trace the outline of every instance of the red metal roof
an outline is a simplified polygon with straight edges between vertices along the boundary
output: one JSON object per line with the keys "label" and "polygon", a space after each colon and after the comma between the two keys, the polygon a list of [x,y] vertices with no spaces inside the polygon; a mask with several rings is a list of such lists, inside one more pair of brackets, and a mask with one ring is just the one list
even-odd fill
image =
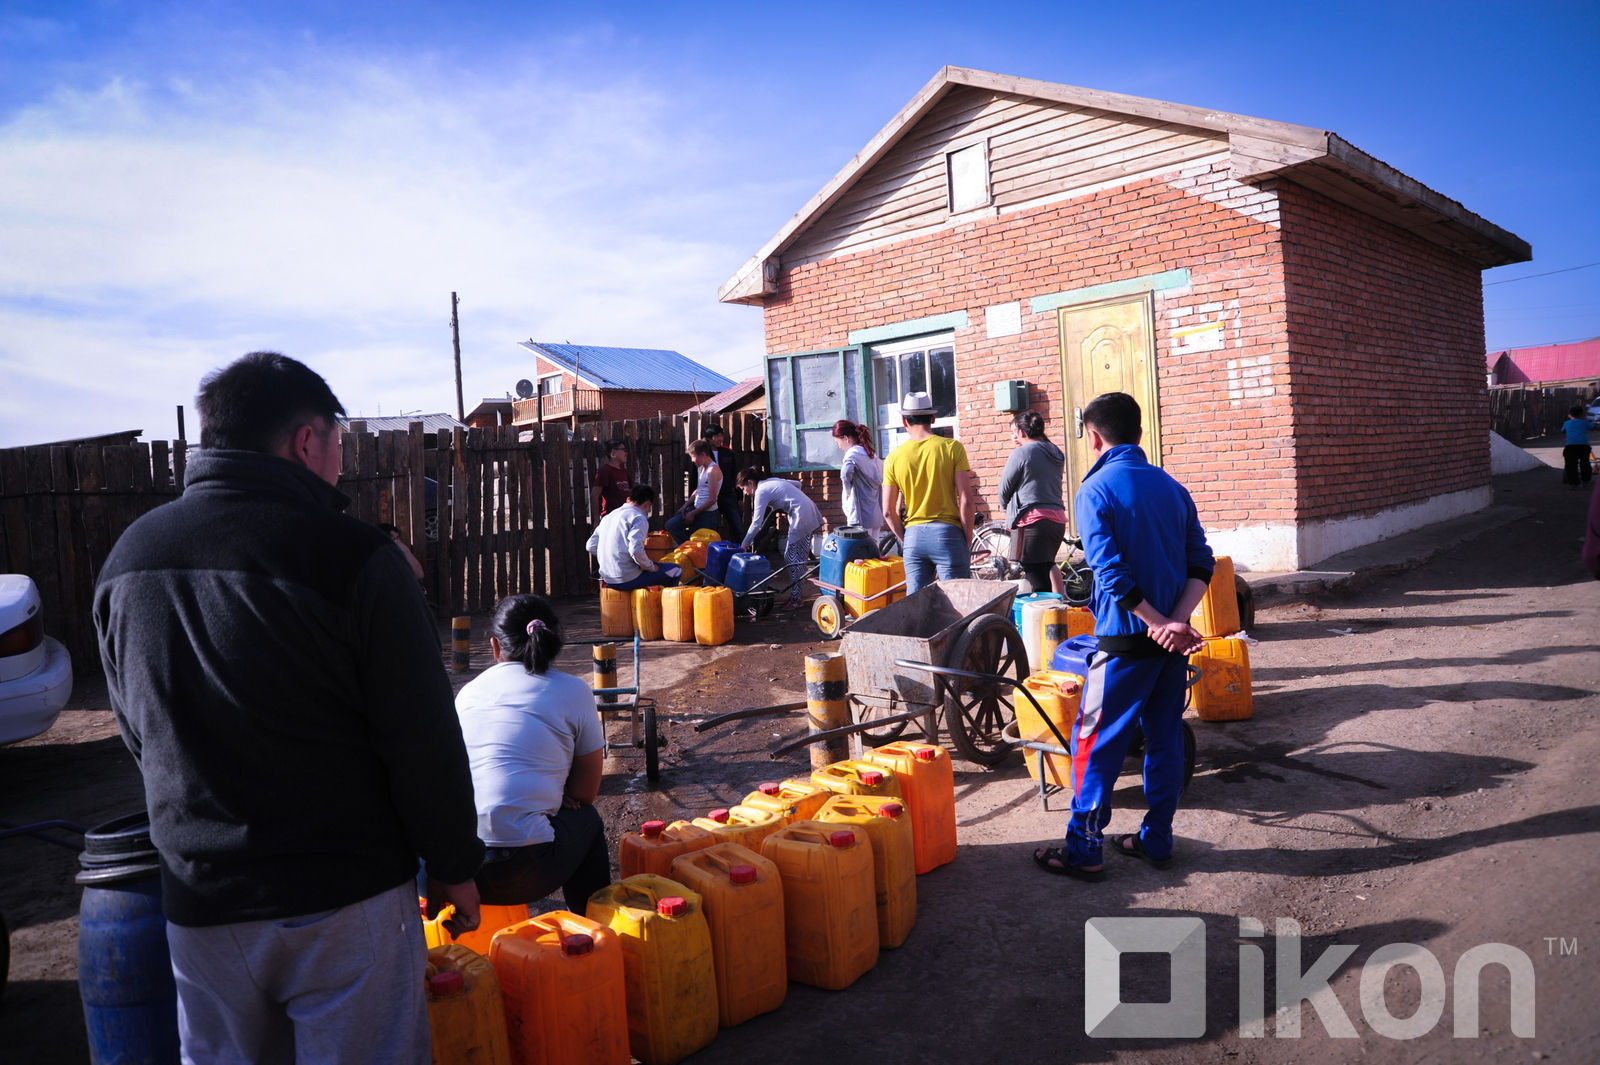
{"label": "red metal roof", "polygon": [[1521,348],[1489,353],[1487,357],[1488,371],[1497,375],[1497,384],[1552,382],[1600,377],[1600,337],[1571,343]]}

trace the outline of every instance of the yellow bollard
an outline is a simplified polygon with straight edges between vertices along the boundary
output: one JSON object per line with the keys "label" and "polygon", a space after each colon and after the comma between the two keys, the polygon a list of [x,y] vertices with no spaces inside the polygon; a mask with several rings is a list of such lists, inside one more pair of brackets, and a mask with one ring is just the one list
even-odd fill
{"label": "yellow bollard", "polygon": [[[831,653],[807,654],[805,668],[810,732],[814,734],[849,724],[846,669],[842,655]],[[812,768],[818,769],[849,757],[849,739],[842,736],[810,745]]]}
{"label": "yellow bollard", "polygon": [[[594,644],[593,651],[593,675],[592,688],[597,689],[617,687],[617,659],[616,644]],[[616,695],[599,696],[599,701],[603,704],[618,702]]]}
{"label": "yellow bollard", "polygon": [[452,666],[455,672],[467,672],[470,666],[470,658],[471,620],[469,616],[459,616],[452,619]]}

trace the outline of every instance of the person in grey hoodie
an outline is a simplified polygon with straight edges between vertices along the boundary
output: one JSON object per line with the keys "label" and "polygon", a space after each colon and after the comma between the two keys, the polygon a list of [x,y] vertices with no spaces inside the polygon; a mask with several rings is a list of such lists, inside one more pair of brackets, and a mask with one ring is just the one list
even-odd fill
{"label": "person in grey hoodie", "polygon": [[1006,512],[1007,524],[1011,531],[1011,557],[1019,563],[1034,593],[1052,590],[1064,594],[1064,580],[1055,560],[1064,538],[1067,520],[1062,493],[1064,454],[1057,445],[1045,438],[1043,416],[1031,410],[1017,414],[1013,420],[1013,438],[1016,445],[1001,474],[998,497]]}

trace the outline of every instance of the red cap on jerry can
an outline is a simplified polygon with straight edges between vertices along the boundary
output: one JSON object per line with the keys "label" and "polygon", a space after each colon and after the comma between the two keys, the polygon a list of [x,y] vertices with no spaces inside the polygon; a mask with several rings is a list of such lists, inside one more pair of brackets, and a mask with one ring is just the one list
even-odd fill
{"label": "red cap on jerry can", "polygon": [[586,933],[579,933],[563,934],[560,939],[563,956],[574,956],[585,955],[592,952],[594,945],[593,937]]}
{"label": "red cap on jerry can", "polygon": [[930,746],[925,747],[919,747],[914,750],[914,756],[917,761],[930,762],[936,759],[937,755],[937,750]]}
{"label": "red cap on jerry can", "polygon": [[755,866],[744,864],[732,866],[729,870],[730,881],[734,884],[747,884],[757,881],[757,870]]}
{"label": "red cap on jerry can", "polygon": [[883,781],[884,775],[880,770],[872,769],[865,769],[860,772],[860,778],[863,784],[870,786],[874,786],[879,784]]}
{"label": "red cap on jerry can", "polygon": [[659,838],[667,827],[665,822],[661,820],[652,820],[646,822],[641,826],[641,830],[644,837],[651,839]]}
{"label": "red cap on jerry can", "polygon": [[658,900],[657,911],[659,915],[667,917],[677,917],[688,913],[689,908],[686,898],[677,896],[667,896]]}
{"label": "red cap on jerry can", "polygon": [[836,848],[841,848],[853,846],[856,841],[854,832],[849,830],[842,830],[830,833],[829,838],[830,845]]}
{"label": "red cap on jerry can", "polygon": [[441,971],[428,978],[428,989],[436,997],[446,997],[459,993],[464,989],[465,983],[463,975],[456,971]]}
{"label": "red cap on jerry can", "polygon": [[763,794],[771,796],[780,794],[781,788],[780,783],[771,781],[759,784],[757,790]]}
{"label": "red cap on jerry can", "polygon": [[711,811],[708,815],[709,819],[725,825],[730,819],[730,811],[726,808],[719,808]]}
{"label": "red cap on jerry can", "polygon": [[878,812],[878,816],[893,818],[898,818],[905,812],[905,808],[902,803],[894,802],[886,803],[879,807]]}

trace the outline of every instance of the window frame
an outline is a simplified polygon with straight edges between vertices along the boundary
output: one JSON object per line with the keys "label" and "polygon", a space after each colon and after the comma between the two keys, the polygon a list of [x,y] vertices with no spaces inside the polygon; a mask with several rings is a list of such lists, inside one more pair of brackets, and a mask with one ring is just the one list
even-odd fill
{"label": "window frame", "polygon": [[[841,386],[843,417],[862,423],[869,423],[871,411],[870,380],[863,345],[847,345],[839,347],[766,356],[763,368],[768,396],[769,414],[766,420],[768,432],[768,468],[775,473],[792,473],[813,470],[838,469],[838,463],[808,464],[801,461],[800,437],[803,432],[826,428],[831,430],[834,421],[800,423],[796,413],[799,398],[795,391],[794,361],[824,355],[837,356],[838,380]],[[778,409],[780,394],[774,387],[773,365],[785,362],[789,391],[789,410]],[[778,433],[786,422],[788,451],[796,458],[792,463],[779,462]],[[855,379],[856,410],[849,410],[848,373],[852,354],[855,359]]]}
{"label": "window frame", "polygon": [[[994,204],[994,195],[988,137],[982,137],[952,145],[944,153],[947,213],[949,217],[958,217],[990,210]],[[980,202],[960,207],[956,207],[956,193],[955,170],[953,162],[955,156],[965,151],[976,149],[982,176],[983,197]]]}
{"label": "window frame", "polygon": [[[955,381],[958,365],[956,358],[955,332],[951,329],[881,341],[863,345],[863,365],[872,393],[869,425],[873,433],[874,443],[881,455],[887,455],[906,435],[902,424],[878,424],[879,405],[876,394],[874,365],[878,359],[895,360],[898,378],[903,380],[900,361],[908,355],[946,347],[950,348],[954,414],[935,417],[932,427],[938,434],[958,438],[960,423],[959,388]],[[892,397],[892,403],[898,411],[899,397]]]}
{"label": "window frame", "polygon": [[[546,396],[557,395],[564,391],[562,387],[564,374],[558,371],[553,373],[538,374],[536,394]],[[555,389],[548,392],[544,391],[544,383],[551,378],[555,379],[556,385]]]}

